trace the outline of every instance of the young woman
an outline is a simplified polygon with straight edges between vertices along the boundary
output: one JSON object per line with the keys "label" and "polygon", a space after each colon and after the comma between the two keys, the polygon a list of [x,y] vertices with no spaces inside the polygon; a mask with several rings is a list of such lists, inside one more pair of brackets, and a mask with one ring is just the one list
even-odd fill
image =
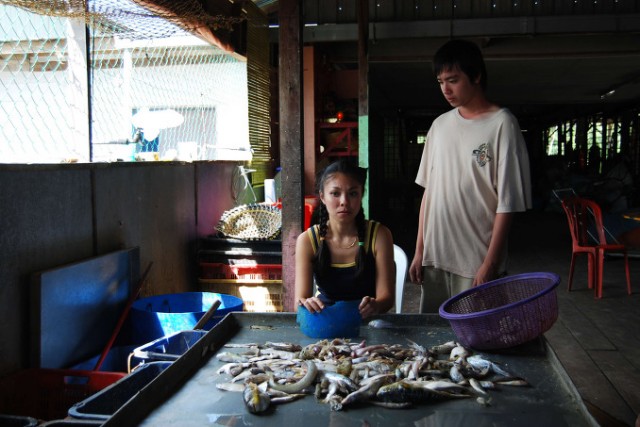
{"label": "young woman", "polygon": [[[317,183],[320,200],[318,224],[312,226],[297,238],[296,249],[296,265],[295,296],[297,304],[305,307],[311,312],[317,312],[337,301],[360,300],[360,313],[363,318],[386,312],[393,306],[395,289],[395,270],[393,256],[393,239],[389,229],[378,222],[365,219],[362,209],[362,201],[367,171],[346,160],[340,160],[326,167]],[[314,283],[318,290],[314,296]]]}

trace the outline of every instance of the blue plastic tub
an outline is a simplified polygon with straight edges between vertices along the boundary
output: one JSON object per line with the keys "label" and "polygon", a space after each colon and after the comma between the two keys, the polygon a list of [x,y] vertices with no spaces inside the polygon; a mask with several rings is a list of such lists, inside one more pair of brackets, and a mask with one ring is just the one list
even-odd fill
{"label": "blue plastic tub", "polygon": [[307,336],[311,338],[327,339],[332,338],[354,338],[359,336],[360,332],[361,318],[358,307],[360,303],[360,299],[356,301],[339,301],[330,306],[326,306],[321,312],[315,313],[311,313],[304,307],[299,307],[297,313],[297,321],[302,332]]}
{"label": "blue plastic tub", "polygon": [[185,330],[193,330],[198,321],[213,304],[217,300],[221,300],[221,304],[212,317],[202,329],[209,330],[230,312],[243,311],[243,300],[235,296],[208,292],[189,292],[183,293],[158,295],[139,299],[134,302],[129,313],[130,332],[132,344],[139,346],[168,335]]}
{"label": "blue plastic tub", "polygon": [[135,358],[145,363],[156,361],[174,361],[182,355],[202,337],[208,332],[201,330],[189,330],[175,333],[158,339],[143,346],[136,348],[133,353]]}

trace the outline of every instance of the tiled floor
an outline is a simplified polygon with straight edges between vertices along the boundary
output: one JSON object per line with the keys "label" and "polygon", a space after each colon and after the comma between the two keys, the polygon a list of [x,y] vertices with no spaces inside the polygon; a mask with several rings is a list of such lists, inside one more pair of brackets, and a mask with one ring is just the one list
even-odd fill
{"label": "tiled floor", "polygon": [[[590,411],[602,426],[634,426],[640,410],[640,258],[635,256],[629,259],[633,295],[627,296],[623,260],[619,258],[608,258],[605,263],[604,274],[603,299],[594,299],[594,293],[587,288],[586,259],[580,259],[576,268],[572,292],[567,291],[568,275],[571,253],[571,243],[565,216],[557,212],[541,213],[530,212],[518,216],[512,230],[510,246],[510,274],[545,271],[553,272],[561,276],[562,281],[557,290],[559,305],[559,319],[545,335]],[[408,282],[404,289],[403,312],[408,313],[417,312],[421,288]]]}

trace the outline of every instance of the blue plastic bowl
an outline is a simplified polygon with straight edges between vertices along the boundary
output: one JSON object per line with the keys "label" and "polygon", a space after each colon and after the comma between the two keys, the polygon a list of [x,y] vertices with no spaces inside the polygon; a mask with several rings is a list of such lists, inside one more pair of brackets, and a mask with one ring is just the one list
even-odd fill
{"label": "blue plastic bowl", "polygon": [[360,300],[355,301],[339,301],[330,306],[326,306],[320,313],[311,313],[303,306],[299,307],[297,313],[297,321],[302,332],[307,336],[311,338],[327,339],[332,338],[353,338],[358,337],[360,333],[361,317],[358,308]]}

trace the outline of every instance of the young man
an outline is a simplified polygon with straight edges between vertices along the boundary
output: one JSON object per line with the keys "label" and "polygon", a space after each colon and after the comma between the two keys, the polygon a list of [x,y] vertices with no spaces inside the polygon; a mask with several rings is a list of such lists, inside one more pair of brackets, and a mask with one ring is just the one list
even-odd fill
{"label": "young man", "polygon": [[531,208],[530,172],[527,150],[517,119],[507,110],[489,101],[485,95],[487,77],[484,61],[479,48],[472,41],[452,40],[441,47],[434,56],[434,71],[444,97],[453,108],[436,119],[429,130],[416,180],[425,189],[420,209],[416,250],[409,271],[411,281],[422,285],[420,313],[437,313],[440,305],[448,298],[474,286],[497,278],[506,273],[508,235],[514,213]]}

